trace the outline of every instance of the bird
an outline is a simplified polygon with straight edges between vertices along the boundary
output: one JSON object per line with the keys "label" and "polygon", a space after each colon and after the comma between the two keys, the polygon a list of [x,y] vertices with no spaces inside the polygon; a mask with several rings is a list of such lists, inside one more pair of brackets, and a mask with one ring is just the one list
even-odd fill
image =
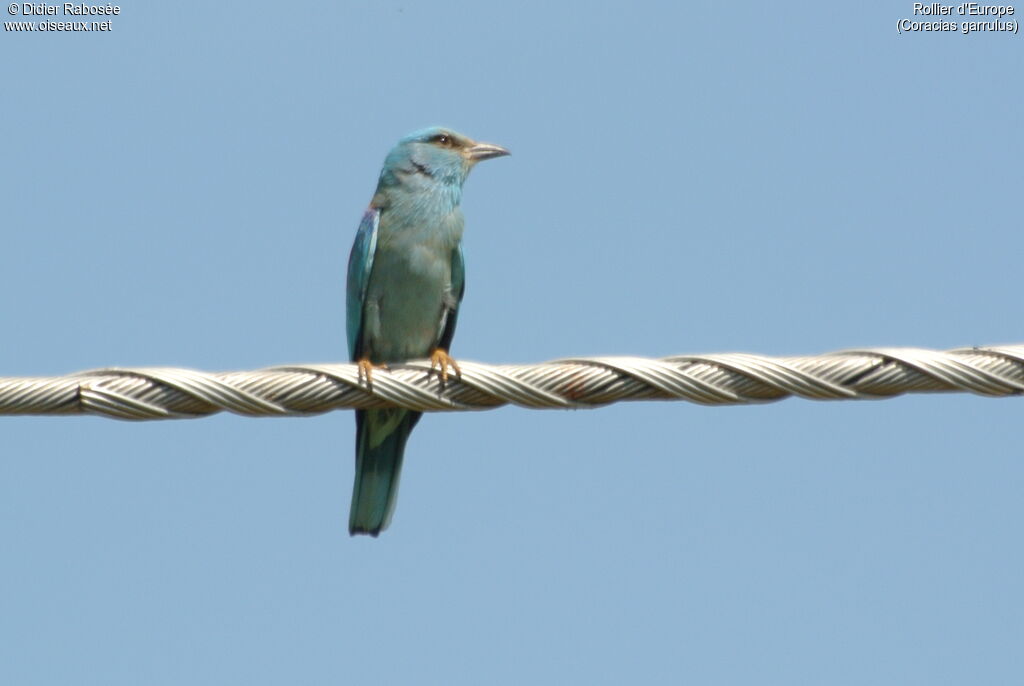
{"label": "bird", "polygon": [[[475,141],[446,127],[430,127],[413,132],[400,140],[386,156],[374,194],[358,228],[348,262],[346,300],[346,329],[350,360],[358,364],[360,382],[372,387],[373,370],[392,363],[429,357],[442,385],[448,381],[448,368],[460,375],[459,367],[449,352],[465,287],[465,267],[461,241],[465,222],[460,206],[465,179],[478,162],[511,154],[503,146]],[[356,464],[349,523],[349,535],[366,534],[376,537],[388,526],[394,513],[406,441],[423,413],[397,408],[356,410]]]}

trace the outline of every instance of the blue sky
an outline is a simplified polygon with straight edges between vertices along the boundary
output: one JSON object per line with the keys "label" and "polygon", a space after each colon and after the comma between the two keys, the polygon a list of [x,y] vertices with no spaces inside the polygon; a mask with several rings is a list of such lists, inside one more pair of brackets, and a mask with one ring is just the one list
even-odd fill
{"label": "blue sky", "polygon": [[[1024,341],[1021,313],[1021,37],[1001,34],[897,34],[896,20],[912,16],[912,3],[518,3],[125,3],[108,33],[3,33],[0,294],[0,376],[54,375],[103,366],[157,365],[216,370],[345,360],[343,275],[351,241],[387,150],[407,131],[439,123],[511,148],[514,156],[480,165],[465,187],[467,290],[452,354],[496,364],[604,354],[658,355],[733,351],[800,355],[867,346],[953,347]],[[1010,683],[1024,677],[1019,641],[1024,624],[1020,530],[1024,512],[1019,400],[933,394],[865,403],[789,401],[757,407],[709,408],[680,403],[635,403],[579,412],[504,410],[426,416],[410,441],[395,522],[380,539],[349,539],[346,526],[353,468],[353,420],[347,411],[306,419],[213,418],[175,422],[128,423],[89,417],[3,418],[0,457],[0,681],[13,684],[545,683],[860,684]]]}

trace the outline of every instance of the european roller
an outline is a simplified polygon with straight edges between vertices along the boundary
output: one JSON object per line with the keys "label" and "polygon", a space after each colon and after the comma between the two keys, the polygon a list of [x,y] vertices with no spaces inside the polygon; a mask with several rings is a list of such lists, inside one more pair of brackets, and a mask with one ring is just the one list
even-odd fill
{"label": "european roller", "polygon": [[[358,229],[348,263],[346,324],[350,359],[358,363],[361,375],[371,384],[373,368],[400,361],[429,357],[443,382],[447,381],[449,367],[458,372],[458,364],[448,355],[464,290],[464,264],[461,240],[465,223],[460,206],[464,181],[476,162],[510,154],[501,146],[477,142],[446,128],[429,128],[412,133],[399,141],[386,157],[374,195]],[[393,514],[406,442],[422,413],[399,409],[356,410],[356,466],[349,525],[350,534],[378,535],[388,525]]]}

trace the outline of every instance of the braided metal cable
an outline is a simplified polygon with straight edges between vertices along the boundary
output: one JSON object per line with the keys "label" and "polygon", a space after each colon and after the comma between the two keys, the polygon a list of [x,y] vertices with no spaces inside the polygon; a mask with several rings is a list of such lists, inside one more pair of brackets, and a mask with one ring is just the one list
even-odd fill
{"label": "braided metal cable", "polygon": [[591,408],[626,400],[685,400],[705,404],[736,404],[772,401],[792,396],[818,400],[885,398],[909,392],[967,392],[989,396],[1024,395],[1024,343],[940,351],[912,348],[885,348],[843,351],[815,356],[768,357],[742,353],[674,356],[658,359],[631,357],[574,358],[529,365],[490,365],[461,361],[461,376],[443,385],[424,360],[374,370],[370,386],[360,377],[355,364],[292,365],[249,371],[212,373],[172,368],[99,369],[58,377],[0,378],[0,414],[86,414],[134,420],[199,417],[223,411],[250,416],[304,416],[340,409],[398,406],[423,411],[482,410],[509,404],[530,408]]}

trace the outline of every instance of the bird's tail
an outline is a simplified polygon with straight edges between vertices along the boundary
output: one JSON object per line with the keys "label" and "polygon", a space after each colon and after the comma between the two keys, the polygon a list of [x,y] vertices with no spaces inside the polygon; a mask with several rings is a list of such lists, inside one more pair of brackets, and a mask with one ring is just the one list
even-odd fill
{"label": "bird's tail", "polygon": [[423,413],[398,409],[356,410],[356,467],[349,525],[350,535],[363,533],[376,536],[389,525],[396,501],[405,445],[409,435]]}

